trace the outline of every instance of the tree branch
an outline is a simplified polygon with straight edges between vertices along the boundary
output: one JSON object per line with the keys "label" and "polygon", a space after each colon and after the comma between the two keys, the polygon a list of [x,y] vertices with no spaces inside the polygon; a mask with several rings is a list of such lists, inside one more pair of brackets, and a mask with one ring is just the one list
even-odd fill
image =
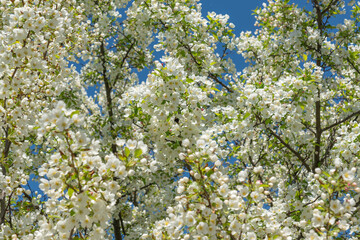
{"label": "tree branch", "polygon": [[[116,138],[116,133],[114,132],[113,111],[113,107],[111,95],[112,88],[110,84],[109,80],[107,77],[106,61],[105,56],[105,50],[104,43],[102,40],[100,49],[101,53],[101,57],[103,69],[102,73],[105,87],[107,103],[107,108],[109,117],[110,125],[110,133],[112,137],[113,141]],[[115,217],[113,221],[113,226],[114,230],[115,240],[122,240],[122,236],[120,230],[120,225],[119,220],[123,219],[121,217],[121,212],[120,210],[119,215],[119,219],[115,219]],[[111,148],[112,152],[116,155],[117,151],[117,147],[115,143],[113,142],[111,144]],[[126,234],[122,223],[121,222],[124,235],[125,236]],[[126,54],[124,58],[126,58],[130,51],[130,49]],[[131,49],[133,45],[133,43],[130,48]],[[122,64],[123,64],[125,60],[123,60]]]}
{"label": "tree branch", "polygon": [[359,75],[360,73],[360,71],[350,59],[348,56],[346,59],[355,70]]}
{"label": "tree branch", "polygon": [[[120,226],[120,222],[119,219],[115,219],[114,217],[113,224],[115,239],[118,240],[122,240],[121,230]],[[119,211],[119,216],[120,218],[121,214]],[[125,232],[124,229],[123,231]]]}
{"label": "tree branch", "polygon": [[358,111],[353,113],[341,120],[334,123],[329,126],[322,129],[321,131],[323,132],[333,128],[334,127],[335,127],[347,121],[353,117],[354,117],[360,114],[360,110]]}
{"label": "tree branch", "polygon": [[321,13],[322,15],[328,11],[329,11],[329,10],[333,4],[334,6],[336,4],[340,1],[338,0],[332,0],[329,4]]}
{"label": "tree branch", "polygon": [[[317,100],[315,103],[315,139],[314,154],[314,158],[312,168],[313,173],[318,166],[319,168],[320,161],[321,161],[320,157],[321,147],[321,133],[322,135],[321,126],[321,101],[320,103],[321,96],[321,92],[319,86],[317,89]],[[320,32],[320,37],[324,36],[323,35],[323,13],[320,8],[319,1],[317,0],[312,0],[312,2],[316,10],[317,20],[318,29]],[[321,57],[317,57],[316,62],[316,66],[321,67],[322,66],[322,62]],[[318,40],[317,45],[317,51],[321,52],[321,44]],[[328,9],[331,5],[331,2],[328,7]]]}
{"label": "tree branch", "polygon": [[226,85],[219,80],[214,74],[210,73],[209,74],[208,76],[219,84],[227,90],[227,91],[232,93],[234,91],[231,89]]}
{"label": "tree branch", "polygon": [[269,128],[266,129],[270,132],[270,134],[273,136],[277,139],[289,150],[299,159],[306,169],[310,172],[311,170],[309,166],[306,162],[306,161],[301,155],[301,154],[294,149],[287,143],[278,135],[275,133]]}
{"label": "tree branch", "polygon": [[[5,176],[6,174],[6,169],[3,163],[4,160],[8,158],[8,155],[10,150],[11,142],[8,138],[9,127],[7,127],[5,131],[5,144],[4,149],[2,154],[1,165],[2,174]],[[5,191],[3,190],[1,190],[0,203],[0,225],[4,224],[6,211],[8,207],[6,205],[6,198]],[[5,100],[5,105],[6,103],[6,98]],[[9,201],[10,203],[10,200]]]}

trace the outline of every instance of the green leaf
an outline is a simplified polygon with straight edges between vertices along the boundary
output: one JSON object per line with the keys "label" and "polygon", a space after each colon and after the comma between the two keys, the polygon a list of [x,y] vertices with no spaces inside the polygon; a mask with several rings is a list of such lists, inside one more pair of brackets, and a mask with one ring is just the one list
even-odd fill
{"label": "green leaf", "polygon": [[210,177],[214,172],[214,170],[212,169],[206,173],[207,177]]}
{"label": "green leaf", "polygon": [[78,110],[74,111],[70,114],[70,117],[72,117],[76,114],[80,114],[80,111]]}
{"label": "green leaf", "polygon": [[125,147],[125,155],[127,158],[130,154],[130,151],[128,147]]}
{"label": "green leaf", "polygon": [[303,54],[303,57],[304,61],[307,61],[307,55],[305,54]]}
{"label": "green leaf", "polygon": [[96,201],[97,200],[93,195],[89,194],[88,193],[88,197],[91,199]]}
{"label": "green leaf", "polygon": [[325,176],[330,177],[330,174],[324,171],[322,172]]}
{"label": "green leaf", "polygon": [[74,216],[76,212],[72,209],[70,212],[70,216]]}
{"label": "green leaf", "polygon": [[250,112],[247,112],[244,116],[244,120],[248,118],[250,116]]}
{"label": "green leaf", "polygon": [[141,149],[136,149],[135,152],[134,156],[136,157],[134,158],[138,158],[140,155],[141,157],[142,151]]}
{"label": "green leaf", "polygon": [[191,83],[195,81],[194,80],[190,78],[187,78],[186,81],[187,83]]}
{"label": "green leaf", "polygon": [[71,188],[69,188],[68,191],[69,198],[71,198],[74,192],[75,191]]}

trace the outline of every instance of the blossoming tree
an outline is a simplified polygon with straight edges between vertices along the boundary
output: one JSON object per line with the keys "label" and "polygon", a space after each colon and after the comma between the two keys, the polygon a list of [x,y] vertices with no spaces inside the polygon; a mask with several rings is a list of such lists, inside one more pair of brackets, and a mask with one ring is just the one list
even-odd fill
{"label": "blossoming tree", "polygon": [[[1,120],[0,229],[1,239],[234,239],[358,239],[360,232],[359,166],[360,128],[358,121],[360,113],[360,40],[359,36],[360,2],[339,0],[310,0],[303,9],[288,0],[270,0],[255,12],[257,29],[254,33],[244,32],[237,36],[233,33],[234,24],[228,22],[228,16],[211,13],[202,17],[199,0],[53,0],[1,0],[0,5],[0,116]],[[238,73],[230,53],[242,55],[249,64]],[[149,73],[145,79],[139,79],[139,72],[145,68]],[[89,86],[98,88],[94,95],[87,94]]]}

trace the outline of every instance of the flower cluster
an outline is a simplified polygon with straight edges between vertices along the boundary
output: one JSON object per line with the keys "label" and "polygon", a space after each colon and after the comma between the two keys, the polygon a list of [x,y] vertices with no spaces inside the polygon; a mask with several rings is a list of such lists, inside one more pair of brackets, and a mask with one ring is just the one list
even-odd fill
{"label": "flower cluster", "polygon": [[[0,133],[0,239],[7,239],[202,239],[323,239],[338,238],[357,239],[360,233],[360,196],[359,165],[360,129],[358,119],[360,113],[359,58],[360,47],[359,36],[360,3],[324,0],[312,0],[302,9],[294,1],[270,0],[254,11],[258,29],[254,32],[243,32],[237,37],[228,16],[212,12],[203,17],[199,0],[149,0],[145,1],[113,0],[60,0],[52,1],[30,0],[1,0],[0,5]],[[249,65],[238,73],[230,53],[242,55]],[[346,20],[334,24],[333,17],[344,14]],[[148,73],[146,79],[138,79],[145,74],[138,74],[145,69]]]}

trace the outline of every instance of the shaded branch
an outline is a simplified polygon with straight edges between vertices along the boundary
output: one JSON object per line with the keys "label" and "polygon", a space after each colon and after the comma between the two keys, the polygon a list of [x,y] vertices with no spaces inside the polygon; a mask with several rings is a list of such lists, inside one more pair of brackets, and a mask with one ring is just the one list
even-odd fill
{"label": "shaded branch", "polygon": [[360,71],[350,59],[348,56],[346,59],[358,74],[360,74]]}
{"label": "shaded branch", "polygon": [[356,112],[355,112],[341,120],[334,123],[329,126],[322,129],[321,131],[323,132],[333,128],[334,127],[335,127],[347,121],[353,117],[354,117],[360,114],[360,110]]}
{"label": "shaded branch", "polygon": [[[7,158],[10,151],[11,142],[8,138],[9,128],[8,126],[5,131],[5,144],[4,149],[2,154],[1,165],[2,174],[5,176],[6,174],[6,169],[3,163]],[[6,211],[9,206],[6,206],[6,197],[4,189],[2,191],[1,189],[0,204],[0,225],[5,222],[5,217]],[[6,101],[5,99],[5,103],[6,105]],[[10,199],[9,202],[10,204]]]}
{"label": "shaded branch", "polygon": [[331,6],[336,4],[340,1],[338,0],[332,0],[329,4],[321,13],[322,15],[328,11],[330,10]]}
{"label": "shaded branch", "polygon": [[223,87],[229,92],[233,92],[233,90],[232,90],[226,85],[217,78],[214,74],[210,73],[209,74],[208,76],[219,84]]}
{"label": "shaded branch", "polygon": [[301,156],[301,154],[294,149],[287,143],[278,135],[275,133],[269,128],[266,129],[270,132],[270,134],[273,136],[277,139],[289,150],[298,158],[308,171],[312,171],[311,170],[308,164],[307,164],[305,159]]}

